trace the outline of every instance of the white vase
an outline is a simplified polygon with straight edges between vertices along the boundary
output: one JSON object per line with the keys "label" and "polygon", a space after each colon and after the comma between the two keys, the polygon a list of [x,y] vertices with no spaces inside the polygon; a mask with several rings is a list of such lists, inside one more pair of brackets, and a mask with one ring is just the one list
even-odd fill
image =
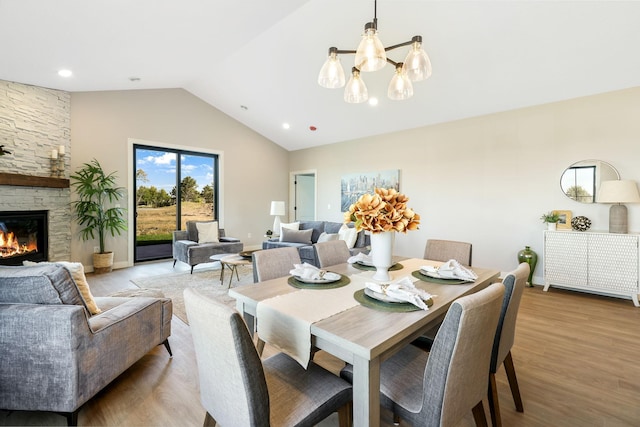
{"label": "white vase", "polygon": [[370,237],[372,263],[376,268],[376,272],[373,276],[373,279],[379,281],[390,281],[389,269],[393,264],[392,257],[395,232],[383,232],[379,233],[372,233]]}
{"label": "white vase", "polygon": [[547,223],[547,229],[551,231],[555,231],[557,228],[557,224],[555,223]]}

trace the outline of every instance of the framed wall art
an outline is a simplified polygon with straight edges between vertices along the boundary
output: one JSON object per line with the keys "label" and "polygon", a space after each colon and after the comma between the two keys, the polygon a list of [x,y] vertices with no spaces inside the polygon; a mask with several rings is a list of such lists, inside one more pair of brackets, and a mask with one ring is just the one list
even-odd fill
{"label": "framed wall art", "polygon": [[355,203],[362,194],[369,193],[373,193],[375,187],[384,188],[393,188],[399,191],[399,180],[400,170],[387,170],[367,173],[355,173],[341,176],[341,212],[346,212],[351,204]]}
{"label": "framed wall art", "polygon": [[572,228],[571,224],[572,216],[572,211],[564,210],[554,210],[553,213],[557,214],[560,218],[557,224],[557,229],[560,230],[571,230]]}

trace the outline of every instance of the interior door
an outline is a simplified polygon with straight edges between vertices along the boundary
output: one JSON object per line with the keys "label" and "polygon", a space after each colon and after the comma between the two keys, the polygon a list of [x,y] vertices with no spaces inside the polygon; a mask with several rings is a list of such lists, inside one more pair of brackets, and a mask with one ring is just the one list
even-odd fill
{"label": "interior door", "polygon": [[308,221],[315,220],[316,204],[316,193],[315,195],[316,180],[315,173],[303,173],[294,175],[294,218],[295,221]]}

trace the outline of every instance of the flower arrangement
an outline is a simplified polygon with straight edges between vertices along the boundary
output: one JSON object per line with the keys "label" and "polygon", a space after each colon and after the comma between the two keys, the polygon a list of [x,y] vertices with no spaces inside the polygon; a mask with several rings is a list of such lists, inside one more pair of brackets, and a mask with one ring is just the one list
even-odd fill
{"label": "flower arrangement", "polygon": [[544,213],[540,218],[543,223],[558,223],[560,219],[560,217],[556,212],[550,211],[552,212]]}
{"label": "flower arrangement", "polygon": [[356,203],[352,204],[347,212],[345,212],[345,223],[355,222],[356,231],[367,230],[374,233],[393,231],[406,233],[407,230],[415,230],[419,228],[420,216],[407,206],[409,198],[393,189],[375,188],[373,194],[368,193],[361,196]]}

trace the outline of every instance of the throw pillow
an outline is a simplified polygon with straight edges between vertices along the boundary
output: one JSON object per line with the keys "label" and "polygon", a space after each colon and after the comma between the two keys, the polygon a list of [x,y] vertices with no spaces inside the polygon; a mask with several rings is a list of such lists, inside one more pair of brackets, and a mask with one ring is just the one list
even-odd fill
{"label": "throw pillow", "polygon": [[196,227],[198,231],[198,244],[209,243],[219,243],[219,238],[218,221],[213,221],[215,222],[196,223]]}
{"label": "throw pillow", "polygon": [[294,230],[283,228],[282,242],[297,243],[311,244],[311,236],[313,231],[312,229],[302,230]]}
{"label": "throw pillow", "polygon": [[102,313],[102,310],[97,305],[92,294],[84,272],[84,268],[81,262],[70,262],[62,261],[49,263],[45,262],[38,263],[30,261],[24,261],[23,266],[31,266],[53,264],[63,265],[70,272],[72,277],[75,282],[77,287],[80,292],[91,315]]}
{"label": "throw pillow", "polygon": [[295,230],[299,230],[299,228],[300,222],[295,222],[291,223],[281,223],[279,233],[281,242],[284,241],[283,238],[283,230],[286,229]]}
{"label": "throw pillow", "polygon": [[352,229],[345,224],[340,229],[338,233],[339,237],[339,240],[344,240],[350,250],[355,246],[355,244],[357,237],[357,232],[354,226]]}
{"label": "throw pillow", "polygon": [[338,240],[339,236],[337,233],[330,233],[322,232],[317,241],[318,243],[336,240]]}

